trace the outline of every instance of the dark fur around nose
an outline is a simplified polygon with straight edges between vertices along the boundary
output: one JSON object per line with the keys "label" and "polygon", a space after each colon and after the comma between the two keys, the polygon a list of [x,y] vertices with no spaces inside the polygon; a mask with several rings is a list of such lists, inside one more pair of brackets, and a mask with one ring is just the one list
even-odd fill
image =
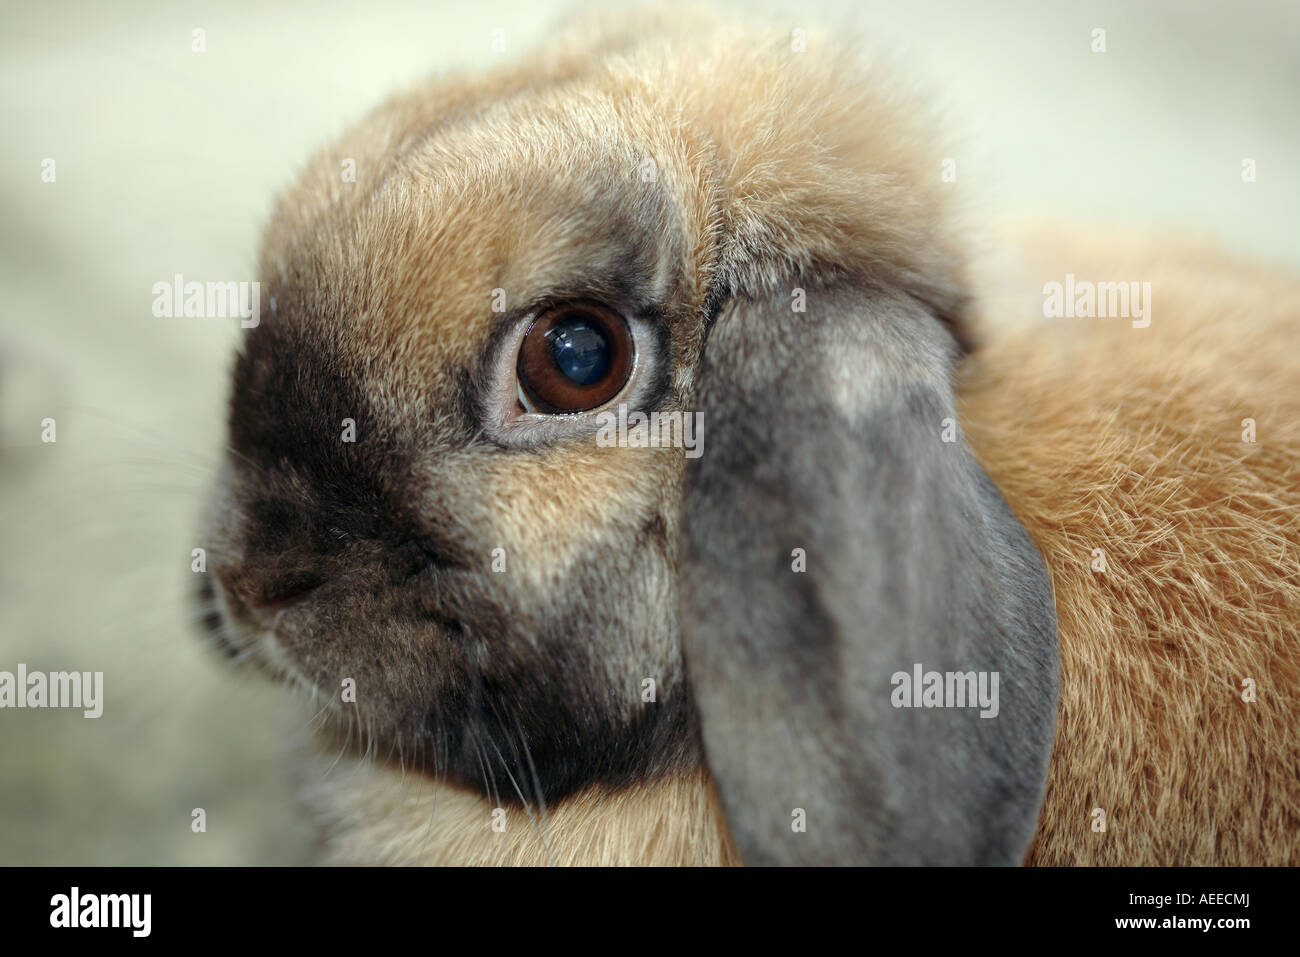
{"label": "dark fur around nose", "polygon": [[[238,482],[235,497],[235,556],[239,569],[226,584],[252,607],[305,596],[306,591],[364,569],[398,586],[432,568],[449,569],[469,566],[474,559],[458,521],[427,503],[415,459],[428,451],[412,449],[410,439],[374,409],[375,395],[363,387],[364,370],[347,368],[325,337],[310,334],[302,322],[282,321],[259,328],[236,363],[229,424]],[[352,423],[346,435],[339,428],[346,421]]]}
{"label": "dark fur around nose", "polygon": [[468,560],[460,543],[417,528],[414,521],[366,514],[358,509],[317,514],[279,502],[262,502],[252,508],[238,568],[222,569],[219,575],[230,594],[248,608],[280,608],[304,599],[321,587],[365,569],[393,586],[409,585],[434,570],[465,567]]}

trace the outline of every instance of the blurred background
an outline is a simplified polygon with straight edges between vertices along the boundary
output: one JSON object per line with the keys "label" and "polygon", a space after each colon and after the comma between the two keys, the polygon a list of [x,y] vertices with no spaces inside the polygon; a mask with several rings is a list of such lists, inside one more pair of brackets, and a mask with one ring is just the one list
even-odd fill
{"label": "blurred background", "polygon": [[[567,2],[190,3],[6,3],[0,11],[0,125],[0,290],[0,669],[103,671],[104,716],[88,721],[77,711],[0,710],[0,864],[273,864],[305,861],[312,833],[293,805],[283,743],[310,715],[283,691],[227,667],[201,643],[187,600],[204,494],[221,445],[226,369],[240,330],[236,320],[155,319],[151,286],[169,278],[252,280],[259,231],[273,198],[311,153],[392,90],[442,68],[529,56],[551,23],[576,7]],[[909,68],[946,117],[959,192],[978,223],[1047,216],[1094,229],[1161,228],[1215,239],[1239,254],[1300,269],[1300,4],[1275,2],[988,0],[978,3],[848,1],[762,5],[791,28],[831,25],[847,17]],[[41,420],[57,421],[57,443],[41,443]],[[1242,158],[1255,159],[1257,182],[1242,183]],[[191,832],[191,810],[207,813],[207,832]],[[1091,52],[1095,28],[1105,29],[1106,53]],[[41,180],[46,159],[55,159],[55,182]],[[193,52],[194,29],[203,29],[206,52]],[[505,52],[491,48],[497,28],[504,30]]]}

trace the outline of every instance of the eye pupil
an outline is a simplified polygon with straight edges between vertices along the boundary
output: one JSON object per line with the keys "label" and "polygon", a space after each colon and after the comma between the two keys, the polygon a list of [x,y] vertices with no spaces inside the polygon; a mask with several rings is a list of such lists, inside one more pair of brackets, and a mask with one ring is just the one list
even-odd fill
{"label": "eye pupil", "polygon": [[634,365],[635,343],[627,321],[614,310],[602,304],[586,301],[563,303],[547,309],[536,316],[524,335],[516,363],[517,383],[520,403],[526,411],[550,414],[569,414],[595,409],[615,398],[628,381]]}
{"label": "eye pupil", "polygon": [[554,360],[558,368],[567,378],[580,385],[587,386],[598,382],[608,373],[611,363],[611,347],[604,333],[583,319],[570,319],[554,327],[548,335]]}

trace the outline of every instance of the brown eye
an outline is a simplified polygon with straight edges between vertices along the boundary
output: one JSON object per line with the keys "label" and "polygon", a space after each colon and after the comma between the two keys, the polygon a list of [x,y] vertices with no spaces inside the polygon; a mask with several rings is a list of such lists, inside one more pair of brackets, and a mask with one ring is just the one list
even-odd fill
{"label": "brown eye", "polygon": [[577,303],[562,305],[539,315],[526,332],[518,357],[517,372],[521,399],[528,410],[552,414],[577,413],[597,408],[616,396],[626,383],[633,365],[634,345],[627,323],[617,313],[597,304]]}

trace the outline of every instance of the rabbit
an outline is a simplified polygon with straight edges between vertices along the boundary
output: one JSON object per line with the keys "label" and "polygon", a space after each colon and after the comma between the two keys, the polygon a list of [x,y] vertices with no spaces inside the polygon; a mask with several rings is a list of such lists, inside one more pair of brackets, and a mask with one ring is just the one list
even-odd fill
{"label": "rabbit", "polygon": [[[1053,459],[1062,434],[1117,403],[1127,377],[1169,388],[1176,380],[1111,349],[1109,375],[1081,384],[1070,371],[1071,341],[1040,357],[1032,334],[988,328],[926,111],[860,45],[697,10],[581,18],[517,64],[441,77],[387,101],[312,161],[274,208],[259,265],[269,313],[245,333],[232,373],[227,455],[209,510],[208,628],[225,653],[313,695],[324,721],[304,747],[303,796],[324,827],[324,863],[708,864],[983,864],[1293,860],[1277,810],[1236,840],[1212,837],[1230,809],[1254,805],[1296,761],[1294,730],[1263,731],[1290,707],[1283,688],[1254,711],[1232,709],[1233,674],[1214,672],[1225,700],[1179,710],[1123,697],[1168,688],[1169,651],[1118,625],[1155,625],[1155,609],[1177,610],[1203,656],[1292,681],[1295,663],[1277,637],[1296,618],[1292,591],[1252,603],[1223,634],[1173,576],[1167,601],[1145,595],[1141,574],[1091,579],[1084,545],[1124,526],[1089,527],[1082,509],[1096,476]],[[1238,778],[1178,822],[1178,799],[1108,758],[1117,739],[1125,757],[1149,762],[1232,741]],[[699,451],[599,440],[614,411],[699,415]],[[1275,420],[1258,515],[1241,522],[1293,551],[1298,531],[1281,507],[1294,427]],[[1120,469],[1152,423],[1147,410],[1108,436],[1071,435],[1078,462]],[[1106,688],[1089,663],[1118,655],[1130,679]],[[953,697],[965,674],[997,690],[992,701]],[[1234,635],[1267,638],[1273,658],[1228,647]],[[1239,550],[1235,581],[1249,588],[1263,568]],[[1091,803],[1108,810],[1110,831],[1096,831]],[[1221,734],[1194,718],[1233,721]]]}

